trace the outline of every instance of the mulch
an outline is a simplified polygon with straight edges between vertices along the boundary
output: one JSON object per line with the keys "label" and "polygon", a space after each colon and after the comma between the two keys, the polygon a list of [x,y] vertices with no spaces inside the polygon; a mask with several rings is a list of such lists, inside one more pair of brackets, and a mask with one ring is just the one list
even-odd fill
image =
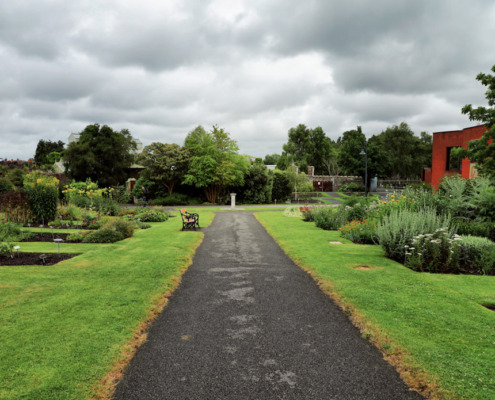
{"label": "mulch", "polygon": [[75,254],[61,253],[60,255],[57,253],[43,253],[46,256],[44,264],[40,256],[42,253],[35,253],[19,252],[18,255],[15,251],[12,257],[0,257],[0,266],[14,266],[35,265],[45,265],[48,266],[56,264],[61,261],[66,260],[78,255],[79,254]]}
{"label": "mulch", "polygon": [[[9,266],[40,265],[44,265],[48,266],[56,264],[61,261],[69,259],[79,254],[59,253],[39,253],[21,252],[17,253],[14,249],[13,257],[0,257],[0,266]],[[69,234],[61,233],[54,233],[49,232],[45,233],[35,233],[31,238],[26,238],[21,242],[54,242],[54,239],[62,239],[65,241]],[[43,254],[44,256],[44,261],[39,256]]]}

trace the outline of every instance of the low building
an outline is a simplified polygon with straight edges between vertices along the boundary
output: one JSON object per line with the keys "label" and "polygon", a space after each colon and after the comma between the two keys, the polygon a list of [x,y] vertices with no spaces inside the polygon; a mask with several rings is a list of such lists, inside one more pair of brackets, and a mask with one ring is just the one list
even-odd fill
{"label": "low building", "polygon": [[477,176],[476,163],[472,162],[467,158],[462,159],[458,159],[453,156],[452,150],[460,147],[467,148],[469,142],[480,139],[486,131],[486,126],[480,125],[459,130],[433,133],[432,156],[432,167],[423,169],[423,181],[433,185],[436,189],[440,183],[442,178],[447,175],[460,175],[464,178],[468,179],[472,179]]}

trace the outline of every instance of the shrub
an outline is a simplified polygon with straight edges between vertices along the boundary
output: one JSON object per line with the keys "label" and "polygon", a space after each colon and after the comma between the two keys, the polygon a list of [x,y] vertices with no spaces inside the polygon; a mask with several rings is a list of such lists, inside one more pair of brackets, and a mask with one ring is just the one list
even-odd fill
{"label": "shrub", "polygon": [[[450,215],[444,216],[438,216],[434,209],[426,208],[424,210],[416,211],[402,210],[396,209],[391,211],[389,215],[385,215],[382,220],[378,225],[376,232],[380,244],[384,249],[387,257],[403,263],[405,259],[406,246],[411,246],[414,237],[421,234],[434,233],[437,229],[451,226],[451,219]],[[454,229],[450,229],[449,233],[450,237],[454,233]]]}
{"label": "shrub", "polygon": [[343,220],[341,215],[335,208],[331,207],[319,207],[314,209],[313,213],[315,225],[319,228],[326,230],[336,230],[343,224]]}
{"label": "shrub", "polygon": [[301,217],[301,213],[298,207],[296,206],[288,206],[284,211],[284,216],[289,217]]}
{"label": "shrub", "polygon": [[10,180],[6,178],[0,178],[0,194],[6,193],[12,190],[14,190],[14,186]]}
{"label": "shrub", "polygon": [[24,190],[28,195],[30,208],[36,222],[40,222],[45,223],[54,219],[55,219],[57,210],[59,193],[58,188],[59,181],[54,177],[43,175],[39,173],[28,173],[24,179]]}
{"label": "shrub", "polygon": [[375,220],[369,219],[362,220],[354,220],[350,222],[346,222],[343,226],[340,227],[340,235],[351,241],[355,243],[362,244],[373,244],[377,243],[376,233],[377,223]]}
{"label": "shrub", "polygon": [[350,182],[352,183],[344,184],[343,184],[339,187],[338,192],[364,192],[365,190],[364,185],[360,185],[354,182]]}
{"label": "shrub", "polygon": [[22,240],[22,235],[20,226],[16,224],[12,223],[0,223],[0,241],[5,242],[14,241],[18,241]]}
{"label": "shrub", "polygon": [[478,177],[475,179],[469,181],[471,186],[471,200],[475,210],[476,210],[476,218],[495,221],[495,183],[491,180],[485,177]]}
{"label": "shrub", "polygon": [[490,239],[495,242],[495,222],[482,221],[471,220],[464,218],[456,218],[452,221],[457,227],[457,233],[460,235],[469,235],[481,237]]}
{"label": "shrub", "polygon": [[90,233],[86,235],[83,239],[83,243],[113,243],[124,239],[124,236],[119,232],[115,230],[107,228],[103,228],[96,231]]}
{"label": "shrub", "polygon": [[2,257],[6,257],[11,258],[13,254],[13,249],[14,245],[11,243],[0,243],[0,256]]}
{"label": "shrub", "polygon": [[127,190],[125,186],[119,186],[114,188],[111,195],[112,199],[119,203],[120,204],[127,204],[131,202],[131,196],[129,192]]}
{"label": "shrub", "polygon": [[136,225],[139,229],[148,229],[152,227],[153,226],[147,223],[144,223],[140,221],[135,221]]}
{"label": "shrub", "polygon": [[488,239],[474,236],[461,236],[460,247],[461,247],[460,258],[461,272],[468,272],[480,274],[486,274],[495,275],[495,243]]}
{"label": "shrub", "polygon": [[189,205],[189,200],[188,196],[183,194],[177,193],[172,193],[174,194],[168,196],[159,198],[152,200],[152,204],[160,206],[164,206],[185,205]]}
{"label": "shrub", "polygon": [[424,234],[420,234],[414,237],[412,241],[411,246],[405,245],[405,250],[406,260],[405,265],[410,268],[417,271],[436,273],[459,273],[459,262],[460,250],[459,246],[456,242],[461,238],[455,234],[453,238],[447,228],[439,228],[432,233]]}
{"label": "shrub", "polygon": [[134,230],[134,226],[132,222],[124,220],[120,218],[112,218],[112,219],[105,223],[102,227],[102,229],[106,228],[110,229],[115,230],[123,235],[124,238],[128,238],[133,236]]}
{"label": "shrub", "polygon": [[71,221],[77,219],[77,216],[81,213],[79,209],[75,206],[71,205],[67,206],[60,206],[57,211],[58,216],[60,217],[64,220],[69,220]]}
{"label": "shrub", "polygon": [[77,243],[82,242],[84,238],[84,235],[79,232],[72,233],[66,237],[66,241],[68,242]]}
{"label": "shrub", "polygon": [[303,220],[307,222],[313,222],[314,220],[314,216],[313,212],[314,208],[307,205],[299,207],[300,212],[301,212]]}
{"label": "shrub", "polygon": [[135,219],[138,219],[143,222],[163,222],[168,220],[168,213],[160,210],[154,209],[146,209],[143,211],[141,211],[136,214]]}

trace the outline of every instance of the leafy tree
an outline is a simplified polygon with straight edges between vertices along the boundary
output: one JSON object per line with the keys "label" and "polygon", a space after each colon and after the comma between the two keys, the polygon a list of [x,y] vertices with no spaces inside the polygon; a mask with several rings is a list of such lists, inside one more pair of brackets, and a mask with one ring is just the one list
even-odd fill
{"label": "leafy tree", "polygon": [[290,181],[285,171],[275,170],[273,173],[272,196],[272,200],[278,202],[282,202],[288,199],[292,192],[292,188],[290,184]]}
{"label": "leafy tree", "polygon": [[246,203],[255,204],[262,204],[270,202],[271,198],[271,194],[268,170],[263,162],[261,158],[256,158],[249,168],[244,178],[244,186],[240,188],[242,201]]}
{"label": "leafy tree", "polygon": [[51,165],[55,162],[50,162],[48,157],[50,153],[55,152],[61,154],[64,150],[64,142],[60,141],[60,140],[56,142],[48,140],[43,140],[43,139],[38,142],[37,147],[35,153],[34,160],[37,166],[41,168],[43,166],[48,164]]}
{"label": "leafy tree", "polygon": [[69,178],[79,181],[84,181],[88,178],[102,186],[111,186],[120,184],[126,179],[127,175],[126,169],[130,167],[134,159],[133,151],[136,151],[136,144],[127,128],[118,132],[106,125],[93,124],[87,126],[80,134],[79,141],[70,143],[63,155],[63,160],[66,171]]}
{"label": "leafy tree", "polygon": [[421,173],[421,169],[431,164],[427,162],[431,157],[432,150],[430,136],[423,132],[421,139],[415,136],[414,133],[406,123],[402,123],[389,127],[378,136],[379,142],[383,152],[387,154],[389,165],[390,163],[390,175],[395,177],[408,178],[419,177]]}
{"label": "leafy tree", "polygon": [[340,175],[341,171],[338,161],[339,154],[341,145],[338,143],[331,141],[331,145],[330,150],[326,156],[322,161],[328,175],[335,176]]}
{"label": "leafy tree", "polygon": [[338,155],[338,164],[343,174],[350,176],[355,175],[364,176],[364,160],[360,152],[365,149],[366,138],[359,125],[356,130],[351,130],[344,132],[339,140],[341,147],[341,149]]}
{"label": "leafy tree", "polygon": [[275,154],[267,154],[263,160],[263,163],[266,165],[276,165],[281,157],[279,154],[273,153]]}
{"label": "leafy tree", "polygon": [[[368,180],[367,185],[369,188],[371,178],[375,176],[388,176],[390,169],[390,165],[386,154],[381,147],[380,141],[378,137],[374,136],[367,141],[359,125],[356,130],[345,131],[339,141],[341,145],[341,149],[338,155],[338,162],[343,174],[353,176],[360,176],[364,179],[366,171],[366,156],[367,158],[367,172]],[[363,152],[368,154],[360,154]]]}
{"label": "leafy tree", "polygon": [[317,127],[313,129],[308,128],[304,124],[300,124],[295,128],[291,128],[288,133],[288,142],[283,145],[283,152],[281,158],[277,163],[277,167],[285,169],[294,162],[302,172],[306,172],[308,166],[315,166],[315,174],[324,174],[327,170],[325,163],[331,151],[331,141],[325,134],[321,127]]}
{"label": "leafy tree", "polygon": [[248,168],[248,163],[244,157],[237,154],[238,150],[237,143],[223,130],[214,125],[211,132],[206,132],[200,125],[196,129],[189,133],[185,140],[185,148],[189,150],[191,155],[188,171],[184,177],[183,183],[196,186],[200,188],[204,188],[206,196],[209,202],[216,203],[218,198],[227,187],[232,186],[241,186],[244,182],[244,176]]}
{"label": "leafy tree", "polygon": [[[495,84],[495,76],[489,74],[479,73],[476,78],[483,86],[487,86],[488,90],[485,93],[485,98],[487,99],[489,107],[481,107],[473,108],[471,104],[465,105],[462,109],[462,113],[469,115],[470,120],[474,121],[478,121],[485,125],[486,130],[481,139],[475,141],[471,141],[468,145],[468,149],[461,153],[462,157],[467,157],[473,162],[477,163],[476,167],[481,175],[495,178]],[[495,73],[495,65],[490,70]]]}
{"label": "leafy tree", "polygon": [[189,156],[189,151],[184,147],[182,147],[177,144],[170,144],[155,142],[143,148],[142,153],[138,156],[137,163],[147,168],[141,174],[146,178],[160,183],[167,189],[170,196],[173,192],[175,185],[180,182],[187,171]]}

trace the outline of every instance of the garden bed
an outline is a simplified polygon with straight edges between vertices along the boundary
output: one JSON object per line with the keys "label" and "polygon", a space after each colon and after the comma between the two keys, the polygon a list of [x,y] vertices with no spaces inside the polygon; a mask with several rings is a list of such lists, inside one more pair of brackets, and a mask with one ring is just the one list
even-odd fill
{"label": "garden bed", "polygon": [[[0,266],[14,266],[35,265],[45,265],[48,266],[56,264],[61,261],[69,259],[78,255],[79,254],[55,253],[35,253],[21,252],[18,254],[14,253],[13,257],[0,257]],[[40,257],[41,254],[45,254],[46,258],[44,264],[43,263]]]}
{"label": "garden bed", "polygon": [[53,233],[47,232],[49,233],[33,233],[33,236],[26,238],[23,239],[22,242],[53,242],[54,239],[62,239],[65,241],[68,235],[70,234],[62,233]]}

